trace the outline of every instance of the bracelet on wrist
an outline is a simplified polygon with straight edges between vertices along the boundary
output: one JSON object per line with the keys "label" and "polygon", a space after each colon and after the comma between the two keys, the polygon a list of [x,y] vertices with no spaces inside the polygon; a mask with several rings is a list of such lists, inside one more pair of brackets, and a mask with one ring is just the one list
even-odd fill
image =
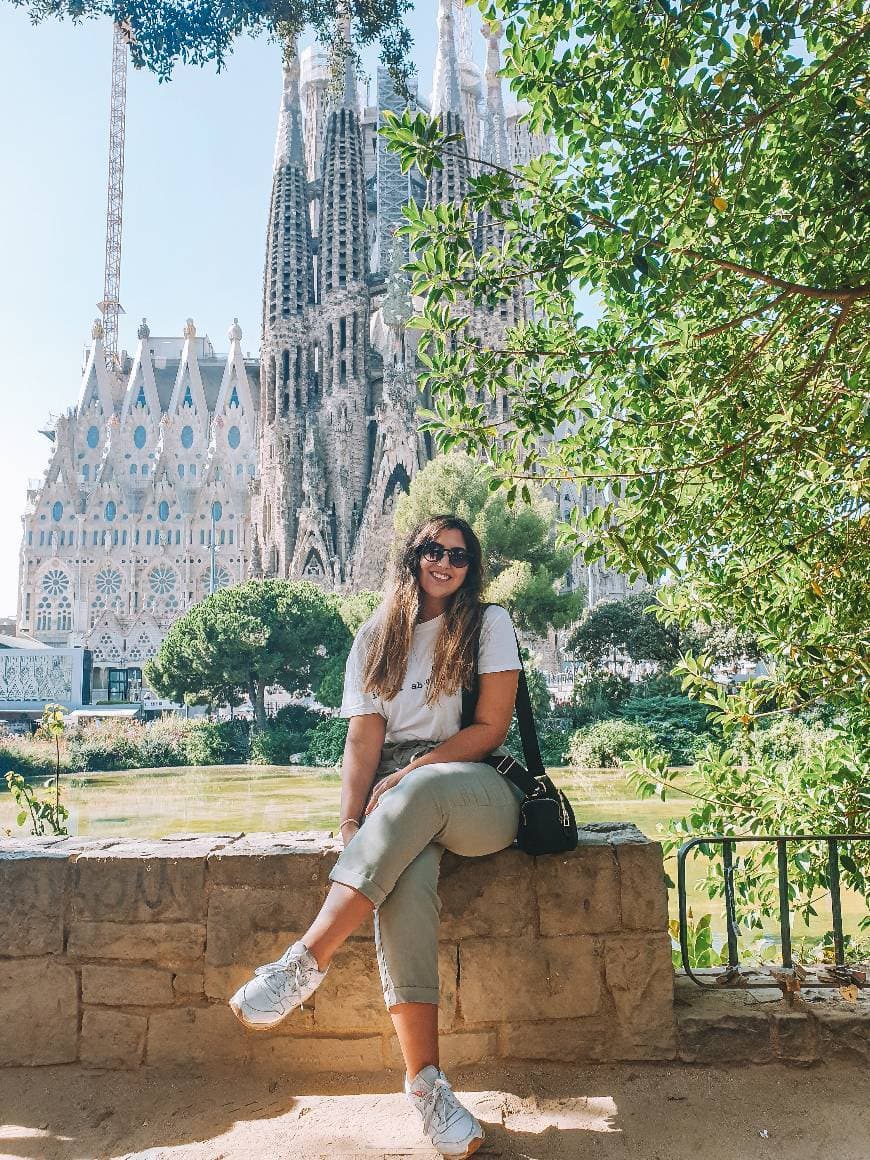
{"label": "bracelet on wrist", "polygon": [[339,824],[339,829],[343,828],[347,824],[352,824],[359,828],[360,828],[360,823],[354,818],[346,818],[341,820]]}

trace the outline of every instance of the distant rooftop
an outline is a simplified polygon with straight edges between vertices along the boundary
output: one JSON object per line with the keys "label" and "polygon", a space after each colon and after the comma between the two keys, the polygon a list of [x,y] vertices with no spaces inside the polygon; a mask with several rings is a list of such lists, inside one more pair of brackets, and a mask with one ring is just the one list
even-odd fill
{"label": "distant rooftop", "polygon": [[34,638],[16,635],[0,634],[0,649],[35,650],[33,649],[47,650],[51,651],[52,647]]}
{"label": "distant rooftop", "polygon": [[[181,358],[182,350],[187,339],[183,336],[179,337],[172,336],[162,337],[156,337],[152,335],[148,339],[148,345],[153,356],[177,360]],[[194,337],[191,341],[194,351],[198,359],[211,359],[216,357],[214,349],[208,335]]]}

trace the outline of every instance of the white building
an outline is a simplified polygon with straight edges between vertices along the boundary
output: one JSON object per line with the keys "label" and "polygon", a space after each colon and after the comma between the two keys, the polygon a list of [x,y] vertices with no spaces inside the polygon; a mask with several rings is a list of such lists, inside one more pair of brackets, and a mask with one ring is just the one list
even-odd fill
{"label": "white building", "polygon": [[182,339],[154,339],[143,320],[134,356],[123,355],[118,374],[107,369],[100,324],[95,322],[77,404],[45,431],[53,447],[45,478],[28,491],[21,548],[18,631],[59,647],[82,645],[93,650],[93,699],[125,700],[174,619],[212,589],[244,580],[249,529],[249,488],[256,469],[258,362],[243,357],[239,326],[231,327],[229,354],[219,357],[189,319]]}

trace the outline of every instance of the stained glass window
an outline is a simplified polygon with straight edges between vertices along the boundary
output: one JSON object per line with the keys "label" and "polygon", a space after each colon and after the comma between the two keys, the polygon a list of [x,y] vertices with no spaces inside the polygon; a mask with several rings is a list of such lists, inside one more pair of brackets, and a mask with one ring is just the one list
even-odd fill
{"label": "stained glass window", "polygon": [[58,596],[66,592],[69,587],[69,578],[63,570],[59,569],[51,569],[43,576],[42,583],[43,592],[50,596]]}

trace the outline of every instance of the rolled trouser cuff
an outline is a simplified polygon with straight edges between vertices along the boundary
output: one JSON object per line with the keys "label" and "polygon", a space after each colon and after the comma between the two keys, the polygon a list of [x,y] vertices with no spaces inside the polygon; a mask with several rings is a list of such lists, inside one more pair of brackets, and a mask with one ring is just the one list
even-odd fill
{"label": "rolled trouser cuff", "polygon": [[329,881],[345,885],[358,891],[371,901],[375,907],[379,907],[387,896],[387,892],[379,885],[370,878],[360,873],[341,866],[339,861],[329,874]]}
{"label": "rolled trouser cuff", "polygon": [[438,1006],[440,998],[438,988],[414,987],[402,987],[398,988],[387,988],[384,992],[385,1003],[388,1008],[401,1004],[409,1003],[426,1004]]}

